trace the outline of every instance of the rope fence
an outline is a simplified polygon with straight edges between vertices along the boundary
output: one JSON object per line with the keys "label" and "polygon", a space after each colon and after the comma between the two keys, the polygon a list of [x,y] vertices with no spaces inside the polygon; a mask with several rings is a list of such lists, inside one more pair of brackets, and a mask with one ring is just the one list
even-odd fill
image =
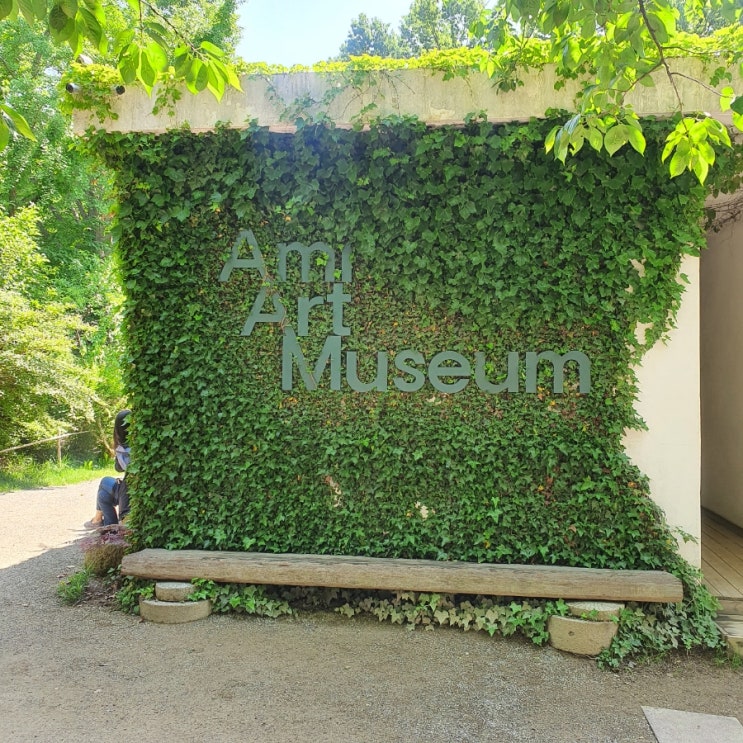
{"label": "rope fence", "polygon": [[62,440],[71,437],[88,433],[91,431],[77,431],[79,432],[74,432],[62,434],[61,433],[56,436],[47,438],[32,442],[8,448],[0,451],[0,455],[39,445],[40,444],[52,442],[56,441],[57,445],[57,460],[60,465],[62,461]]}

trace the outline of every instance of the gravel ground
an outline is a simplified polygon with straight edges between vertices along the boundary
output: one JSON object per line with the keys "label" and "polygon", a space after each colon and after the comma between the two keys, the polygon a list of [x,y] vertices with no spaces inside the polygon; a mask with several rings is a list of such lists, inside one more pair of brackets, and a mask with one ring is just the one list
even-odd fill
{"label": "gravel ground", "polygon": [[243,741],[357,743],[397,742],[520,741],[587,743],[655,741],[641,709],[642,705],[743,718],[743,670],[716,664],[708,657],[678,655],[664,662],[616,674],[599,670],[594,662],[516,640],[491,639],[486,634],[447,629],[409,631],[402,627],[320,613],[273,620],[216,616],[186,625],[155,625],[95,603],[62,606],[54,593],[60,578],[80,568],[82,555],[74,542],[83,535],[80,525],[92,515],[96,482],[0,495],[0,741],[70,741],[163,742]]}

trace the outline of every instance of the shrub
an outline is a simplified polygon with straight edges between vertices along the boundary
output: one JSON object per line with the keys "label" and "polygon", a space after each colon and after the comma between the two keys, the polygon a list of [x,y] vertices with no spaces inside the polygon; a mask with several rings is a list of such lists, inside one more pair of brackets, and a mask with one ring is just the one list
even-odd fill
{"label": "shrub", "polygon": [[80,545],[84,553],[84,568],[95,576],[104,576],[110,570],[119,568],[122,559],[129,545],[129,530],[120,524],[105,527],[94,534],[82,540]]}

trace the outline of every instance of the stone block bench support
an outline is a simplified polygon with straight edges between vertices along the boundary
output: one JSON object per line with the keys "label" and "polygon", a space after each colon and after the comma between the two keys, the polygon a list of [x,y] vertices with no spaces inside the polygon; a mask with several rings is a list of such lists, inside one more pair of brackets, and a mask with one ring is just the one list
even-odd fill
{"label": "stone block bench support", "polygon": [[221,551],[146,549],[124,556],[121,567],[122,574],[148,579],[186,581],[197,578],[226,583],[308,586],[381,590],[407,590],[419,592],[589,600],[596,601],[679,602],[684,597],[680,579],[662,571],[618,570],[536,565],[477,564],[465,562],[322,555],[278,554]]}

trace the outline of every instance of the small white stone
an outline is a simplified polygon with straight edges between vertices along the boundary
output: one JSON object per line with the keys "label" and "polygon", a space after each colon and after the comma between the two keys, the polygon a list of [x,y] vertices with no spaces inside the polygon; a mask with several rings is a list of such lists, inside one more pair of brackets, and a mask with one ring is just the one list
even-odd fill
{"label": "small white stone", "polygon": [[155,586],[155,595],[157,599],[161,601],[180,602],[185,601],[195,590],[195,586],[187,582],[164,581],[162,582],[157,582]]}
{"label": "small white stone", "polygon": [[550,639],[550,644],[556,649],[580,655],[595,656],[599,654],[610,645],[618,629],[617,623],[610,621],[591,621],[555,615],[549,618],[548,628]]}
{"label": "small white stone", "polygon": [[576,601],[572,602],[567,602],[568,607],[572,616],[588,620],[597,621],[607,621],[615,617],[618,618],[621,612],[625,608],[625,604],[619,603],[596,601]]}
{"label": "small white stone", "polygon": [[173,624],[190,622],[208,617],[211,613],[211,604],[210,600],[178,602],[149,599],[141,599],[139,605],[141,618],[146,620],[158,623]]}

